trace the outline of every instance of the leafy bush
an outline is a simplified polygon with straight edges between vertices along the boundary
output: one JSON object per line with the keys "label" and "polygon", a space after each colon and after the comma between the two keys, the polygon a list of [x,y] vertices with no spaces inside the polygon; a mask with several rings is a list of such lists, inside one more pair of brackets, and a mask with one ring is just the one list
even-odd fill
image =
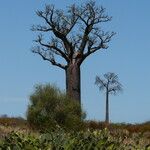
{"label": "leafy bush", "polygon": [[39,140],[32,136],[28,135],[21,134],[16,132],[11,132],[6,138],[5,136],[5,140],[2,141],[0,145],[0,149],[3,150],[20,150],[24,149],[29,150],[38,150],[39,148],[39,144],[40,146]]}
{"label": "leafy bush", "polygon": [[55,86],[49,85],[51,84],[48,84],[44,85],[37,85],[34,92],[30,97],[30,104],[28,105],[27,116],[27,120],[30,126],[34,128],[45,130],[46,129],[55,129],[57,125],[62,127],[71,130],[69,129],[77,130],[82,128],[83,126],[83,120],[85,115],[81,109],[80,104],[74,100],[73,100],[69,98]]}
{"label": "leafy bush", "polygon": [[125,135],[120,134],[116,136],[112,136],[108,130],[107,129],[101,130],[89,131],[72,132],[68,133],[64,131],[64,130],[60,128],[60,129],[40,135],[22,134],[14,132],[10,133],[0,144],[0,149],[3,150],[23,150],[21,149],[30,150],[76,150],[74,149],[81,150],[130,150],[128,149],[137,150],[150,150],[150,145],[147,140],[143,141],[143,137],[140,135],[139,137],[139,134],[133,135],[127,139],[123,136]]}

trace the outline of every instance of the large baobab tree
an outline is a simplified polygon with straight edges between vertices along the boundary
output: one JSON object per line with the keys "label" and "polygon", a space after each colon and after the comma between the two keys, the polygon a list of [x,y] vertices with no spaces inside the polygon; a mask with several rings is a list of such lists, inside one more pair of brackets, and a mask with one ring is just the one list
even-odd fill
{"label": "large baobab tree", "polygon": [[54,5],[46,5],[44,10],[40,10],[36,11],[37,16],[43,20],[43,23],[38,25],[33,25],[32,30],[39,32],[35,41],[35,45],[32,50],[34,54],[35,53],[41,56],[44,60],[48,61],[53,65],[58,67],[64,70],[66,74],[66,90],[68,95],[74,99],[80,102],[80,67],[84,60],[89,56],[97,51],[108,48],[108,44],[115,32],[104,32],[102,29],[102,23],[106,23],[112,19],[106,13],[105,15],[105,10],[102,6],[98,6],[94,1],[90,1],[80,6],[74,4],[69,7],[64,11],[59,9],[55,9]]}
{"label": "large baobab tree", "polygon": [[109,72],[105,74],[104,75],[104,79],[98,76],[96,76],[95,83],[99,88],[100,91],[103,91],[104,89],[106,96],[106,115],[105,121],[108,125],[109,121],[109,94],[114,94],[115,96],[118,92],[122,91],[122,86],[120,82],[118,81],[118,77],[115,73],[111,73]]}

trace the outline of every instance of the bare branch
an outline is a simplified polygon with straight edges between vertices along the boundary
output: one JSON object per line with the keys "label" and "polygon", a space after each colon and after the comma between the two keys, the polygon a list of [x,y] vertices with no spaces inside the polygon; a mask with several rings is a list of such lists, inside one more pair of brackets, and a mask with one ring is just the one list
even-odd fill
{"label": "bare branch", "polygon": [[[59,10],[55,9],[53,5],[46,5],[44,10],[42,11],[38,10],[36,13],[38,16],[44,20],[44,24],[42,25],[33,26],[32,29],[34,31],[38,31],[46,34],[47,33],[52,32],[52,38],[50,42],[47,42],[38,37],[36,41],[35,42],[39,44],[39,45],[47,48],[47,49],[55,54],[60,56],[64,58],[67,62],[68,63],[72,62],[73,58],[75,55],[77,51],[81,54],[80,60],[78,60],[79,64],[81,64],[85,59],[87,57],[93,53],[101,49],[106,49],[108,48],[108,44],[114,34],[113,32],[109,34],[108,32],[104,32],[99,25],[101,25],[101,23],[110,21],[112,19],[106,14],[105,13],[105,8],[97,6],[95,2],[96,1],[88,1],[87,3],[80,6],[75,5],[75,4],[68,7],[67,11]],[[55,39],[60,42],[54,42],[52,39]]]}
{"label": "bare branch", "polygon": [[39,9],[36,13],[39,17],[43,18],[50,27],[52,27],[53,30],[54,26],[53,18],[54,12],[54,6],[52,5],[46,5],[45,7],[45,11],[40,11]]}
{"label": "bare branch", "polygon": [[99,88],[99,90],[103,90],[107,88],[107,82],[106,84],[105,80],[102,79],[98,76],[97,75],[95,79],[95,83]]}
{"label": "bare branch", "polygon": [[43,37],[40,33],[40,35],[38,35],[36,40],[34,41],[44,47],[48,48],[48,50],[56,54],[56,55],[60,55],[61,56],[68,62],[69,62],[69,60],[65,53],[63,52],[64,51],[59,48],[58,48],[57,44],[58,46],[58,41],[53,39],[52,38],[51,43],[48,44],[44,43],[43,42]]}
{"label": "bare branch", "polygon": [[123,91],[122,85],[119,83],[114,86],[109,88],[108,92],[115,95],[119,92]]}
{"label": "bare branch", "polygon": [[36,31],[45,32],[52,31],[52,28],[46,26],[38,25],[37,26],[33,25],[31,28],[32,31]]}
{"label": "bare branch", "polygon": [[114,73],[109,72],[105,74],[104,75],[104,79],[100,78],[102,77],[96,76],[95,84],[96,83],[100,89],[100,90],[104,90],[105,89],[108,93],[116,95],[117,93],[123,91],[123,89],[121,83],[117,80],[119,80],[117,75]]}
{"label": "bare branch", "polygon": [[56,62],[52,54],[50,53],[49,52],[49,56],[48,58],[47,53],[41,52],[45,50],[42,49],[41,51],[41,49],[38,45],[37,47],[32,48],[32,52],[37,54],[41,56],[43,60],[49,61],[51,64],[63,69],[66,69],[67,66],[60,63]]}
{"label": "bare branch", "polygon": [[109,43],[111,39],[115,34],[113,31],[110,35],[107,31],[107,33],[103,34],[105,33],[97,34],[99,33],[95,33],[96,36],[94,40],[89,41],[88,50],[83,56],[83,60],[82,61],[87,57],[93,53],[94,53],[99,50],[102,49],[107,49],[108,48],[107,43]]}
{"label": "bare branch", "polygon": [[108,91],[110,93],[116,95],[117,93],[118,92],[123,91],[122,86],[122,84],[117,80],[119,80],[118,75],[114,73],[109,72],[106,74],[104,74],[104,76],[107,80],[109,85],[107,86],[109,86]]}
{"label": "bare branch", "polygon": [[66,21],[68,18],[65,16],[64,15],[63,11],[59,10],[55,10],[53,6],[47,5],[46,6],[45,11],[37,11],[37,15],[45,20],[45,21],[49,26],[49,28],[45,28],[44,26],[41,27],[40,25],[37,29],[36,27],[37,31],[41,31],[45,30],[52,31],[56,37],[62,40],[66,49],[68,52],[68,54],[71,53],[72,49],[72,45],[71,44],[67,38],[67,35],[71,30],[75,24],[76,23],[76,19],[71,22],[70,21]]}

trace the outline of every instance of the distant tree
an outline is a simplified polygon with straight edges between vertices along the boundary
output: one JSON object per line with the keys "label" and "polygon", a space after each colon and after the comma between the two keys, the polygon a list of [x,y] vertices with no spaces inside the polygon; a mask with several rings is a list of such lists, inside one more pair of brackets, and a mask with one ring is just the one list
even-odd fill
{"label": "distant tree", "polygon": [[108,44],[114,34],[114,32],[109,33],[102,30],[102,24],[111,20],[111,16],[110,18],[106,13],[105,15],[105,10],[102,6],[98,6],[94,1],[90,1],[80,6],[74,4],[69,7],[67,7],[66,11],[55,9],[54,5],[47,5],[43,11],[39,10],[36,12],[37,16],[44,20],[43,24],[37,25],[33,25],[32,30],[40,32],[35,41],[36,45],[33,47],[32,52],[37,54],[41,56],[44,60],[48,61],[53,65],[58,67],[64,70],[66,74],[66,89],[67,93],[71,98],[75,99],[80,103],[81,99],[80,81],[80,67],[84,60],[89,56],[99,50],[108,48]]}
{"label": "distant tree", "polygon": [[105,122],[108,123],[109,123],[109,94],[113,94],[115,95],[119,92],[123,90],[122,87],[121,83],[118,80],[118,76],[114,73],[109,72],[105,74],[104,75],[104,79],[98,76],[96,76],[95,83],[99,88],[100,91],[105,91],[106,97],[106,111]]}

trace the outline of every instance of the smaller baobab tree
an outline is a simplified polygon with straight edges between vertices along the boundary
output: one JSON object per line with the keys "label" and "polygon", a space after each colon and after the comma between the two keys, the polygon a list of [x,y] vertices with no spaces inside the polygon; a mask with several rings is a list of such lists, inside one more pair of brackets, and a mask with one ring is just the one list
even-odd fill
{"label": "smaller baobab tree", "polygon": [[109,72],[105,74],[104,75],[104,79],[98,76],[96,76],[95,83],[99,88],[100,91],[105,91],[106,97],[106,114],[105,123],[108,124],[109,124],[109,94],[113,94],[116,95],[117,93],[122,91],[123,90],[122,88],[122,84],[117,80],[119,80],[117,75],[114,73]]}

